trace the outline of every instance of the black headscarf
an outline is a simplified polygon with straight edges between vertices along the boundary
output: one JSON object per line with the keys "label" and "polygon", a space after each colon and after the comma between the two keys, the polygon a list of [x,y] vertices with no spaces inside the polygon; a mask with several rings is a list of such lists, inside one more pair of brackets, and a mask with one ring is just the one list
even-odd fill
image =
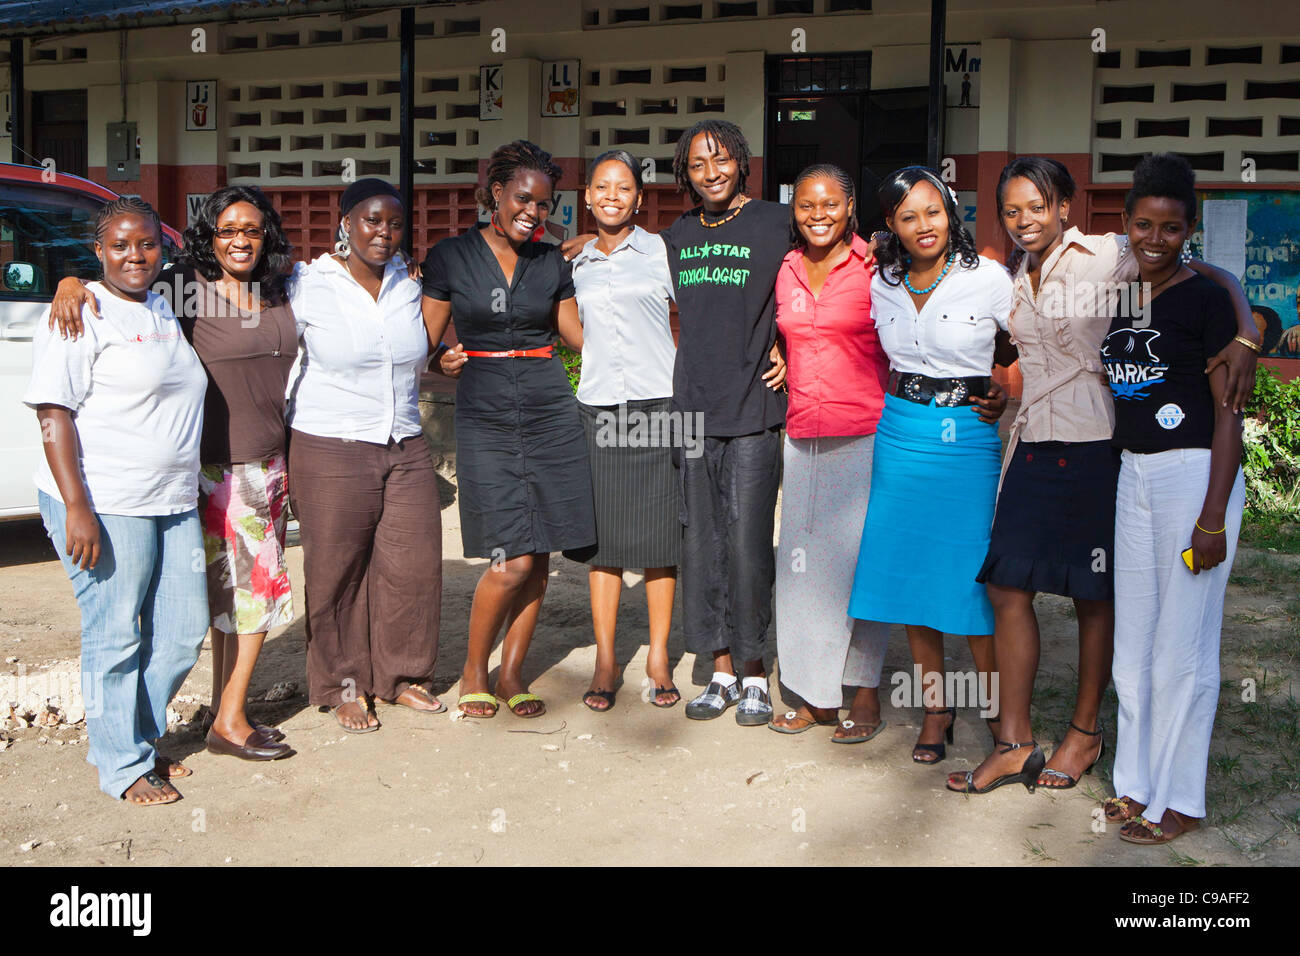
{"label": "black headscarf", "polygon": [[394,186],[378,178],[367,178],[358,180],[347,187],[340,198],[340,214],[345,216],[359,203],[376,196],[389,196],[396,200],[400,206],[404,206],[401,194]]}

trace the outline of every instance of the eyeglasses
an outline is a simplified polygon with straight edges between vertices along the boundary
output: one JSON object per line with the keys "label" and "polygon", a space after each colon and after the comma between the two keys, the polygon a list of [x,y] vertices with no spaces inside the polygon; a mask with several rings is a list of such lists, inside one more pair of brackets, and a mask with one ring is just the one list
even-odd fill
{"label": "eyeglasses", "polygon": [[214,230],[214,235],[219,238],[224,239],[232,239],[241,234],[250,240],[258,240],[264,238],[265,232],[262,228],[256,227],[241,228],[237,227],[219,227]]}

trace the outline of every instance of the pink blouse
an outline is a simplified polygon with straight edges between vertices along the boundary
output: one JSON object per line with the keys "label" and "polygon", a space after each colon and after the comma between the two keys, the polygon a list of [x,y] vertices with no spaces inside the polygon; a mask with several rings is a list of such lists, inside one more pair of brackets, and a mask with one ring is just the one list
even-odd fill
{"label": "pink blouse", "polygon": [[880,343],[871,314],[870,282],[874,263],[864,239],[854,235],[849,256],[832,269],[818,295],[812,294],[801,250],[792,250],[784,259],[776,281],[776,322],[785,343],[788,394],[787,435],[795,439],[836,436],[860,436],[874,433],[883,407],[888,374],[888,360]]}

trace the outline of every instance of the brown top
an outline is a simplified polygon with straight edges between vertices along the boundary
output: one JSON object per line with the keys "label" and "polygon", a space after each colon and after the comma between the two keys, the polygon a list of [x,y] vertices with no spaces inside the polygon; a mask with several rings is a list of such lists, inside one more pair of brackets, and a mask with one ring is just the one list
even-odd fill
{"label": "brown top", "polygon": [[1022,440],[1079,442],[1110,439],[1115,425],[1112,398],[1101,361],[1100,348],[1116,310],[1134,307],[1129,283],[1137,277],[1136,262],[1115,234],[1085,235],[1073,226],[1066,231],[1058,248],[1042,263],[1038,293],[1034,293],[1027,272],[1027,262],[1023,260],[1014,277],[1014,295],[1009,324],[1011,334],[1019,349],[1019,363],[1024,382],[1021,409],[1012,427]]}
{"label": "brown top", "polygon": [[202,465],[258,462],[285,452],[284,398],[289,375],[298,348],[295,319],[287,300],[275,306],[265,306],[257,313],[243,312],[196,272],[186,269],[181,273],[183,295],[175,309],[185,335],[196,352],[208,376],[200,457]]}

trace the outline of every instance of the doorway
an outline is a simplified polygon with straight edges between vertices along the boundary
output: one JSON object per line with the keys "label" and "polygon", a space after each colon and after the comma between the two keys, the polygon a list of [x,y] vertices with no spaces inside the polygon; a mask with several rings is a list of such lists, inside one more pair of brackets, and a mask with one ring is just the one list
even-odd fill
{"label": "doorway", "polygon": [[870,89],[871,52],[821,56],[769,56],[766,63],[767,114],[764,173],[764,198],[788,203],[797,174],[812,163],[831,163],[845,170],[856,182],[859,231],[865,236],[885,225],[874,193],[884,176],[903,165],[926,162],[928,89],[921,87],[874,91]]}
{"label": "doorway", "polygon": [[88,172],[87,131],[87,95],[85,90],[33,92],[32,148],[34,156],[41,160],[53,158],[58,172],[86,177]]}

